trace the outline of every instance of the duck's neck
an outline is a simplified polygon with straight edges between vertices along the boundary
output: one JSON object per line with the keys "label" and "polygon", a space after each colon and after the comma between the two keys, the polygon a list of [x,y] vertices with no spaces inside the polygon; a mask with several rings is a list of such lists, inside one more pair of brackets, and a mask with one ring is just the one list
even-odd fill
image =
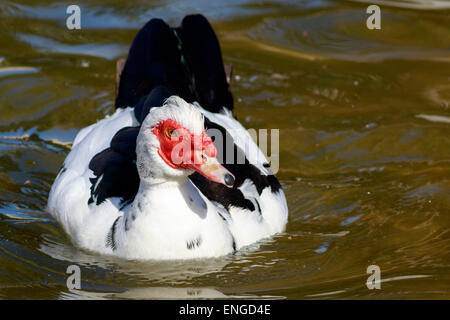
{"label": "duck's neck", "polygon": [[189,181],[187,177],[183,177],[175,180],[149,184],[141,181],[140,186],[133,203],[129,210],[124,214],[124,218],[127,222],[126,229],[133,227],[141,227],[146,226],[150,223],[156,224],[159,223],[177,224],[181,220],[185,219],[192,215],[202,217],[206,216],[207,205],[197,188]]}
{"label": "duck's neck", "polygon": [[171,199],[173,199],[177,197],[185,187],[188,182],[187,176],[174,180],[166,181],[155,183],[148,183],[141,180],[139,188],[129,212],[131,214],[135,214],[135,216],[144,216],[150,214],[155,214],[155,210],[150,210],[162,205],[166,208],[165,212],[170,211],[166,209],[170,206],[171,202],[165,202]]}

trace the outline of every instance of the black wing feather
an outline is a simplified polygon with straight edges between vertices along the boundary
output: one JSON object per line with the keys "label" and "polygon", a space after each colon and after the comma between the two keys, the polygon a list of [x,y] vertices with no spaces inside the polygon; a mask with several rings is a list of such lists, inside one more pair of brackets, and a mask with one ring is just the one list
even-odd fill
{"label": "black wing feather", "polygon": [[112,140],[110,148],[105,149],[92,158],[89,164],[89,168],[93,171],[95,178],[90,178],[91,186],[91,196],[88,201],[89,205],[94,202],[98,205],[104,202],[107,198],[114,197],[120,197],[123,203],[128,203],[133,200],[138,190],[140,180],[136,166],[136,138],[139,131],[139,127],[125,127],[118,131]]}

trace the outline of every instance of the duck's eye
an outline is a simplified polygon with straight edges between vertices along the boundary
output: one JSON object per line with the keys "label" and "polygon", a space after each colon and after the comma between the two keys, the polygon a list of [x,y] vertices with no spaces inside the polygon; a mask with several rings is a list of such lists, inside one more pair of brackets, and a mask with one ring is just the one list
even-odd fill
{"label": "duck's eye", "polygon": [[176,133],[175,129],[171,128],[167,128],[166,127],[165,132],[166,137],[170,138],[175,137],[176,137]]}

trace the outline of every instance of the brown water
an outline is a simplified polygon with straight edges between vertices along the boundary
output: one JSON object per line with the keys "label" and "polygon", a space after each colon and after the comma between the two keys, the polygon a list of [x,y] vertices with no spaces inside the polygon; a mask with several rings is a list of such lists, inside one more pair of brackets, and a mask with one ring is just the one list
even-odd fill
{"label": "brown water", "polygon": [[[113,1],[81,0],[82,31],[68,31],[65,26],[67,3],[41,0],[3,1],[0,9],[0,298],[54,299],[61,298],[187,298],[195,297],[338,298],[450,298],[450,11],[448,2],[435,1],[441,8],[426,9],[426,1],[390,1],[391,6],[381,5],[382,30],[368,30],[365,25],[367,3],[326,1],[265,1],[262,6],[257,0],[216,1],[196,0],[188,5],[183,1],[138,1],[128,4]],[[74,247],[58,225],[45,211],[48,192],[78,130],[113,111],[115,60],[125,55],[136,30],[151,17],[162,17],[177,25],[182,16],[191,12],[202,12],[210,19],[219,36],[225,61],[234,65],[233,89],[238,119],[248,128],[280,128],[280,170],[277,174],[285,188],[290,212],[287,232],[234,255],[218,259],[183,262],[128,262],[84,252]],[[82,289],[70,292],[66,286],[66,268],[73,263],[81,267]],[[368,290],[366,269],[371,263],[381,267],[381,290]]]}

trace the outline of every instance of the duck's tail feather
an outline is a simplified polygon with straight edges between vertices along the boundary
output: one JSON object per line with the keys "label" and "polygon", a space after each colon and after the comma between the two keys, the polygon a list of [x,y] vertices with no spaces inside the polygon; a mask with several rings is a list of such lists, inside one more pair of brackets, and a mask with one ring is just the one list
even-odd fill
{"label": "duck's tail feather", "polygon": [[221,53],[221,48],[215,33],[208,21],[204,16],[199,14],[195,15],[189,15],[184,18],[180,27],[175,30],[178,37],[181,41],[182,54],[184,58],[191,77],[190,81],[193,95],[203,108],[211,112],[220,112],[223,106],[232,111],[233,107],[233,98],[228,85]]}
{"label": "duck's tail feather", "polygon": [[[163,21],[159,19],[152,19],[138,32],[130,48],[126,63],[120,75],[116,101],[116,108],[131,106],[137,106],[136,117],[143,120],[151,107],[157,106],[162,96],[167,97],[168,93],[175,94],[190,102],[197,101],[207,110],[218,113],[224,107],[233,110],[233,99],[228,85],[218,40],[212,28],[206,18],[201,15],[189,15],[184,18],[180,27],[176,28],[171,28]],[[148,96],[153,90],[157,91],[150,100]],[[166,87],[165,91],[160,87]]]}
{"label": "duck's tail feather", "polygon": [[151,19],[137,34],[130,48],[126,63],[120,77],[120,81],[118,93],[116,100],[116,108],[134,106],[152,90],[155,86],[162,85],[174,90],[179,94],[189,99],[192,98],[188,89],[188,84],[181,62],[181,54],[177,47],[178,41],[173,31],[163,20],[157,19]]}

